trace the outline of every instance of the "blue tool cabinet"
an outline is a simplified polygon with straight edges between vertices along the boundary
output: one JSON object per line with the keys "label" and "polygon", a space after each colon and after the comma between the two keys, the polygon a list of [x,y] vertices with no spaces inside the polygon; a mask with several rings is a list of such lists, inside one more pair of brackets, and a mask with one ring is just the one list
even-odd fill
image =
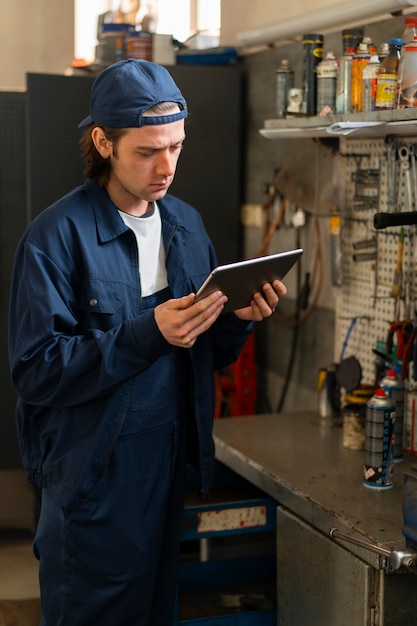
{"label": "blue tool cabinet", "polygon": [[[212,494],[202,502],[195,490],[187,493],[184,517],[176,615],[172,626],[277,626],[276,593],[276,553],[275,546],[277,502],[222,465],[218,463]],[[194,557],[189,555],[189,547],[194,548]]]}

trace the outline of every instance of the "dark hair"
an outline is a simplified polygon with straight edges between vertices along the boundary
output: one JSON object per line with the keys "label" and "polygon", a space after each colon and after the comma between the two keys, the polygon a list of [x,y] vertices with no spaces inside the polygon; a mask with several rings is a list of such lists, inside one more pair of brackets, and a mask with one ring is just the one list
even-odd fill
{"label": "dark hair", "polygon": [[126,129],[118,129],[101,126],[95,123],[87,126],[80,139],[81,154],[84,161],[84,175],[92,180],[102,187],[106,186],[109,180],[111,166],[110,159],[103,158],[97,150],[92,139],[92,132],[95,127],[101,127],[107,139],[113,143],[113,148],[115,155],[117,152],[117,143],[126,131]]}
{"label": "dark hair", "polygon": [[[84,161],[84,175],[92,180],[102,187],[106,186],[109,180],[111,166],[110,159],[103,158],[97,150],[92,139],[92,131],[96,126],[102,129],[107,139],[112,142],[114,154],[117,155],[117,144],[121,137],[125,134],[127,129],[112,128],[93,123],[85,129],[80,139],[81,155]],[[161,102],[149,109],[149,113],[153,113],[161,115],[168,112],[174,108],[178,108],[178,104],[171,102]]]}

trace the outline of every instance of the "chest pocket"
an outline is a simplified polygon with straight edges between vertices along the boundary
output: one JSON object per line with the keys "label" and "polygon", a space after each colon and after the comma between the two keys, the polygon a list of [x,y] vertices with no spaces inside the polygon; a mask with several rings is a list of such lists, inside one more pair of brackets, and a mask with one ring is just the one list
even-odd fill
{"label": "chest pocket", "polygon": [[133,289],[127,285],[121,283],[97,279],[89,279],[84,282],[80,289],[79,304],[79,320],[80,330],[98,329],[103,331],[108,330],[126,319],[132,318],[138,309],[138,290]]}

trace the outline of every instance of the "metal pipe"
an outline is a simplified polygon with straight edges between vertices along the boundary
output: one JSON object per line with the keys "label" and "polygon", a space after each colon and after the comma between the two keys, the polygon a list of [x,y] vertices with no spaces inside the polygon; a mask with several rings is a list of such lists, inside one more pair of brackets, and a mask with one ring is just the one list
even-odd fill
{"label": "metal pipe", "polygon": [[369,550],[382,556],[389,557],[392,551],[387,549],[363,540],[358,539],[352,536],[346,534],[339,531],[335,528],[332,528],[329,533],[331,537],[345,541],[364,548]]}

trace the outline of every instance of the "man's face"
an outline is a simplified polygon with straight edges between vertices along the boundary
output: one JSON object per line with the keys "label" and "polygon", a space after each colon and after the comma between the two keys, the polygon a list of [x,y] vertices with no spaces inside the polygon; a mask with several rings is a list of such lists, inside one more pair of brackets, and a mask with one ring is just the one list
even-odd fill
{"label": "man's face", "polygon": [[109,179],[108,192],[112,199],[119,208],[126,210],[126,204],[135,205],[139,199],[150,203],[165,196],[173,180],[177,163],[185,137],[184,126],[184,119],[167,124],[152,125],[128,129],[119,140],[116,147],[110,144],[111,175]]}

